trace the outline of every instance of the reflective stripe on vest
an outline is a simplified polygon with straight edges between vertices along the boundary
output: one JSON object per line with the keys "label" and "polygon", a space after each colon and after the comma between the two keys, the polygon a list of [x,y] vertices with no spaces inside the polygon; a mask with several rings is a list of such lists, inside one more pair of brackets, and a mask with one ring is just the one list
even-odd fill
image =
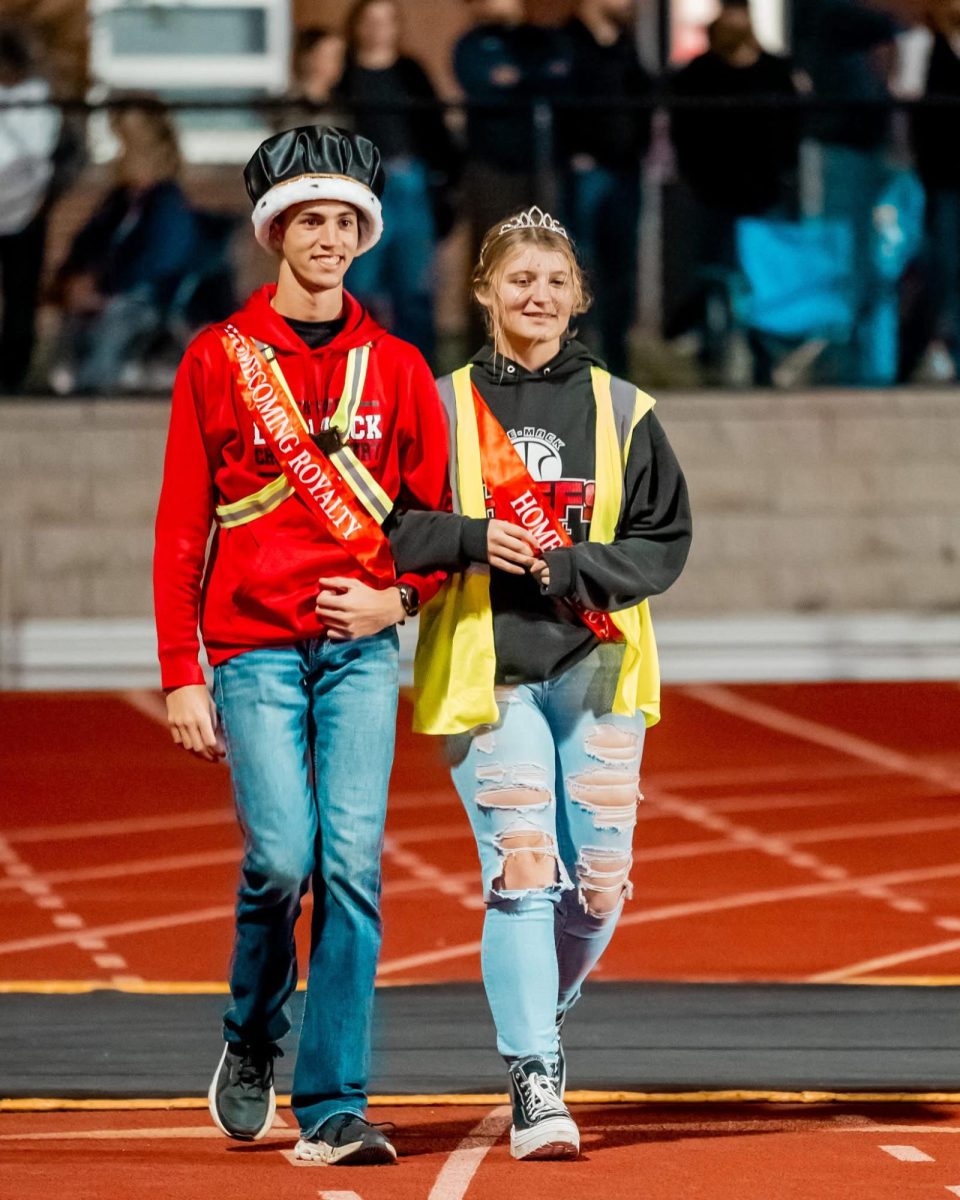
{"label": "reflective stripe on vest", "polygon": [[[433,734],[455,734],[500,719],[494,691],[496,665],[488,566],[476,564],[465,572],[452,575],[447,585],[422,610],[414,671],[416,691],[414,730]],[[596,497],[588,540],[607,544],[615,539],[623,507],[623,473],[635,426],[654,405],[654,399],[597,367],[591,372],[596,414]],[[659,720],[659,666],[648,601],[611,615],[627,641],[612,712],[626,716],[642,710],[648,727]],[[456,495],[463,516],[485,517],[479,440],[470,387],[469,366],[440,381],[439,390],[455,429]]]}

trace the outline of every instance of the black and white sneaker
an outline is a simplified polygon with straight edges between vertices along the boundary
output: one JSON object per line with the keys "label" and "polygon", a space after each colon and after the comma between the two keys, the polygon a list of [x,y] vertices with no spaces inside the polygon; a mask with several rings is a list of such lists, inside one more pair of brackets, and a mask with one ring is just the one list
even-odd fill
{"label": "black and white sneaker", "polygon": [[261,1139],[273,1123],[276,1109],[276,1099],[274,1089],[274,1059],[280,1052],[276,1046],[269,1044],[262,1047],[227,1043],[208,1092],[208,1105],[215,1124],[225,1135],[239,1140],[252,1141]]}
{"label": "black and white sneaker", "polygon": [[301,1138],[296,1146],[295,1157],[299,1160],[321,1164],[364,1165],[393,1164],[397,1158],[396,1150],[382,1130],[357,1113],[338,1113],[328,1118],[311,1138]]}
{"label": "black and white sneaker", "polygon": [[579,1154],[579,1131],[568,1110],[559,1096],[555,1076],[540,1057],[529,1056],[514,1063],[509,1070],[509,1084],[513,1110],[513,1125],[511,1131],[511,1155],[518,1159],[553,1159],[576,1158]]}

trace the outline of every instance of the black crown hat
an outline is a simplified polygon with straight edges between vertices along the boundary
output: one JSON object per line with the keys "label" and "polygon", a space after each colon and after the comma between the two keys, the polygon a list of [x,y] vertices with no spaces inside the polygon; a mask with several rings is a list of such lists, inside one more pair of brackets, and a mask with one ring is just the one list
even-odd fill
{"label": "black crown hat", "polygon": [[312,200],[342,200],[358,209],[360,232],[358,253],[370,249],[382,235],[383,223],[380,199],[385,181],[379,150],[369,139],[334,127],[302,126],[273,135],[262,143],[244,168],[244,182],[254,206],[252,218],[257,240],[266,247],[270,247],[270,229],[275,218],[292,205]]}

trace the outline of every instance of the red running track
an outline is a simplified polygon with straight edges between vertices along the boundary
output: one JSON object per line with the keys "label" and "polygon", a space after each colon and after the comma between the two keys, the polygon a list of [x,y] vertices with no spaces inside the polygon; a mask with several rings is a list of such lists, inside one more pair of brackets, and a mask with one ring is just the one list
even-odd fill
{"label": "red running track", "polygon": [[471,1200],[550,1200],[569,1195],[621,1200],[932,1200],[960,1193],[960,1110],[946,1106],[902,1105],[839,1107],[776,1105],[598,1106],[574,1108],[582,1133],[583,1157],[573,1163],[517,1163],[509,1157],[504,1110],[432,1107],[372,1110],[374,1119],[395,1121],[400,1160],[395,1166],[375,1168],[296,1166],[290,1157],[297,1135],[287,1121],[254,1146],[226,1142],[203,1113],[111,1112],[0,1116],[0,1182],[5,1196],[34,1200],[60,1196],[76,1200],[234,1200],[235,1196],[283,1200]]}
{"label": "red running track", "polygon": [[[599,972],[606,979],[841,980],[960,977],[960,686],[944,682],[672,687],[665,690],[663,723],[648,736],[633,876],[636,890]],[[225,768],[203,765],[173,747],[161,722],[162,700],[155,693],[65,694],[0,694],[0,981],[87,980],[135,986],[137,981],[222,981],[230,952],[232,903],[239,851]],[[394,776],[385,864],[383,981],[398,983],[476,979],[480,925],[475,850],[435,743],[402,732]],[[400,729],[410,727],[405,705]]]}

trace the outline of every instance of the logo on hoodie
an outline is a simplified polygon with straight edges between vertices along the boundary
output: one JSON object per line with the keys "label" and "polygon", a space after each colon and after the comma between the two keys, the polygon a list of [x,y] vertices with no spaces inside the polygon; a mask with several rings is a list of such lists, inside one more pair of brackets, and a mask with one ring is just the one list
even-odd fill
{"label": "logo on hoodie", "polygon": [[562,450],[565,445],[564,441],[546,429],[527,426],[520,429],[513,428],[506,431],[510,439],[533,479],[542,482],[560,479],[563,471]]}

